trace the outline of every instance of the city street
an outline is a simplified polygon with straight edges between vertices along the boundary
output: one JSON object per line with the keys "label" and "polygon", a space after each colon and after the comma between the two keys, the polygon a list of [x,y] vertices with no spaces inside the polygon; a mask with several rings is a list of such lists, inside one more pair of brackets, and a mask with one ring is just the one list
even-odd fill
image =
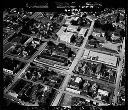
{"label": "city street", "polygon": [[86,42],[87,42],[88,37],[91,33],[93,29],[94,21],[92,21],[90,28],[86,37],[83,44],[78,52],[78,53],[71,66],[69,70],[65,80],[62,86],[62,89],[61,89],[59,94],[58,94],[56,99],[52,105],[52,106],[56,106],[58,104],[59,100],[60,99],[63,92],[63,90],[64,92],[68,82],[73,74],[73,72],[72,72],[74,69],[77,63],[83,54]]}
{"label": "city street", "polygon": [[[23,26],[15,30],[16,36],[11,35],[3,40],[3,56],[4,62],[3,73],[7,75],[11,71],[14,77],[11,84],[7,86],[4,90],[4,97],[21,105],[30,106],[38,106],[40,102],[45,104],[45,92],[52,89],[55,89],[56,95],[51,94],[48,99],[52,100],[50,103],[51,106],[60,106],[60,102],[64,94],[68,94],[74,97],[77,97],[91,101],[98,104],[99,106],[118,105],[118,100],[120,89],[124,91],[126,88],[121,87],[121,83],[123,59],[125,56],[125,37],[124,35],[125,29],[120,27],[115,27],[112,25],[113,21],[107,19],[108,16],[112,16],[114,14],[118,14],[114,17],[118,17],[120,15],[117,9],[111,13],[100,14],[97,18],[96,13],[90,15],[90,12],[86,12],[85,16],[81,15],[84,13],[73,14],[74,13],[69,11],[64,13],[46,12],[35,12],[29,16],[29,20],[21,23]],[[110,48],[104,48],[100,44],[104,44],[107,42],[109,42],[115,46],[121,40],[121,51],[115,52]],[[6,25],[13,22],[13,24],[21,24],[18,20],[13,21],[12,18],[5,19],[9,13],[2,14],[5,22],[3,29],[11,25]],[[20,80],[24,80],[18,88],[21,92],[15,92],[18,90],[12,90],[12,87]],[[17,60],[26,64],[21,68],[19,67],[22,66],[13,60]],[[28,87],[29,83],[36,86],[28,88],[24,90],[22,88]],[[118,35],[113,36],[116,37],[113,41],[112,35],[118,31]],[[24,98],[30,98],[29,101],[24,102]],[[14,94],[18,95],[22,93],[22,95],[17,97],[13,96]],[[110,23],[113,29],[105,30],[110,27]],[[121,21],[116,18],[115,23]],[[99,32],[95,32],[96,29],[100,31]],[[26,91],[31,93],[27,95]],[[101,21],[106,21],[102,24]],[[33,101],[33,97],[35,98],[34,103]],[[117,29],[120,28],[121,32]],[[16,14],[18,18],[19,15]],[[30,14],[29,12],[26,14]]]}

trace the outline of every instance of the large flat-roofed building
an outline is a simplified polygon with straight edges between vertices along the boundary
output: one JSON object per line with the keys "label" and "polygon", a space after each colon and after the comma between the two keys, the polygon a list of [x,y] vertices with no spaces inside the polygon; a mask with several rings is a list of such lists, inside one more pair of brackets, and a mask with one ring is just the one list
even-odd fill
{"label": "large flat-roofed building", "polygon": [[117,57],[110,55],[102,53],[96,52],[89,50],[85,50],[83,57],[84,58],[97,61],[98,62],[99,62],[110,65],[116,67],[117,63]]}
{"label": "large flat-roofed building", "polygon": [[100,53],[92,51],[91,50],[88,56],[89,59],[90,57],[92,61],[94,58],[99,58],[97,60],[109,65],[115,66],[116,68],[117,61],[117,57],[111,55],[103,54],[105,53]]}
{"label": "large flat-roofed building", "polygon": [[110,42],[106,42],[108,43],[104,43],[103,42],[102,47],[112,50],[113,50],[117,52],[119,52],[119,46],[121,46],[121,43],[114,44]]}
{"label": "large flat-roofed building", "polygon": [[66,32],[62,34],[59,36],[59,37],[61,41],[64,41],[70,43],[70,40],[73,35],[74,34],[70,32]]}
{"label": "large flat-roofed building", "polygon": [[[72,32],[77,32],[78,26],[68,25],[70,26],[66,27],[62,26],[60,30],[56,33],[61,41],[64,41],[70,43],[70,41],[71,37],[75,34]],[[66,30],[66,31],[65,32],[65,30]]]}
{"label": "large flat-roofed building", "polygon": [[[78,26],[68,25],[70,26],[66,27],[62,26],[60,30],[56,33],[60,40],[63,41],[70,43],[70,41],[71,37],[75,34],[72,32],[77,32],[77,30]],[[66,30],[66,31],[65,32],[65,30]]]}
{"label": "large flat-roofed building", "polygon": [[64,27],[63,29],[58,31],[57,34],[60,40],[63,41],[70,43],[70,40],[73,34],[72,32],[64,32],[64,29],[63,31]]}

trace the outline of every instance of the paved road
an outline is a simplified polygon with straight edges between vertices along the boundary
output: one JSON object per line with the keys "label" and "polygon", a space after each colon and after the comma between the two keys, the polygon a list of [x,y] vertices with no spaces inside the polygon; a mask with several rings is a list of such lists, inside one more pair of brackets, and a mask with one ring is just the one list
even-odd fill
{"label": "paved road", "polygon": [[124,39],[121,52],[120,55],[121,60],[117,69],[118,70],[116,82],[116,87],[114,93],[115,96],[113,101],[115,105],[117,103],[117,99],[118,93],[120,86],[121,75],[123,74],[121,74],[122,68],[123,58],[125,54],[125,37]]}
{"label": "paved road", "polygon": [[[75,59],[72,64],[70,70],[69,68],[68,74],[66,78],[64,84],[63,82],[62,88],[60,94],[59,93],[56,99],[52,105],[55,106],[58,104],[60,98],[63,93],[66,93],[66,91],[64,91],[68,83],[68,82],[73,74],[72,72],[74,69],[74,68],[79,60],[81,56],[82,56],[85,49],[85,45],[87,41],[88,37],[91,33],[93,30],[94,21],[93,21],[90,27],[90,29],[86,37],[86,40],[84,42],[82,46],[78,52],[78,53]],[[114,92],[115,95],[116,93],[116,96],[114,98],[114,102],[116,102],[117,98],[116,99],[117,95],[117,91],[118,93],[120,79],[121,73],[120,74],[121,69],[122,61],[121,61],[118,68],[117,67],[118,73],[117,74],[116,87],[115,84],[111,84],[112,87],[115,88],[116,88]],[[80,97],[84,98],[86,97],[78,95],[78,97]],[[97,101],[93,99],[92,99],[91,100],[98,102]],[[101,83],[101,82],[97,80],[97,82]],[[123,56],[121,53],[119,55],[122,55]],[[72,94],[73,96],[73,93],[69,93]],[[99,102],[101,103],[101,101],[98,101]],[[116,56],[117,56],[117,55],[113,54]],[[87,100],[88,98],[86,96]],[[85,78],[87,79],[86,76]],[[123,52],[123,49],[122,50]]]}
{"label": "paved road", "polygon": [[94,20],[91,24],[90,28],[86,37],[83,44],[78,52],[78,53],[71,66],[68,72],[68,74],[63,84],[59,94],[57,96],[55,100],[52,105],[53,106],[57,106],[58,103],[60,98],[61,98],[61,94],[62,95],[64,91],[67,86],[68,82],[73,74],[73,72],[72,72],[74,69],[77,63],[83,54],[83,53],[85,46],[85,45],[90,34],[91,34],[93,30]]}
{"label": "paved road", "polygon": [[[89,99],[96,102],[101,103],[103,102],[99,101],[89,98],[85,96],[78,95],[65,91],[66,86],[67,88],[68,81],[69,81],[71,77],[74,73],[72,72],[80,59],[83,54],[85,50],[85,46],[87,42],[88,38],[92,32],[93,30],[94,22],[96,21],[92,21],[91,25],[89,29],[88,34],[87,34],[85,39],[82,45],[79,49],[77,54],[76,57],[72,63],[71,68],[70,66],[69,70],[64,71],[67,72],[66,77],[64,82],[59,90],[60,93],[57,96],[52,105],[53,106],[57,106],[58,103],[63,93],[67,93],[73,95],[73,96],[77,96],[85,99]],[[121,57],[121,61],[120,61],[118,69],[117,69],[118,71],[116,83],[116,88],[114,92],[115,96],[113,101],[114,101],[115,104],[117,100],[117,95],[119,88],[120,79],[121,75],[122,63],[122,59],[124,55],[125,42],[124,41],[123,46],[121,53],[119,54]],[[30,62],[33,62],[34,58],[45,48],[46,44],[45,42],[45,44],[41,46],[35,54],[30,59],[26,61],[22,59],[20,59],[21,62],[21,60],[26,62],[28,63],[21,72],[20,72],[16,75],[14,83],[15,82],[17,82],[15,81],[19,79],[17,78],[21,78],[20,77],[24,72],[29,65]],[[41,14],[39,13],[38,13],[33,16],[31,17],[35,17],[33,18],[37,17],[37,15]],[[10,87],[9,87],[5,90],[7,91]],[[87,77],[84,78],[87,79]],[[8,54],[7,56],[9,56]],[[11,55],[10,57],[12,57]],[[99,82],[98,80],[97,82]]]}
{"label": "paved road", "polygon": [[[20,79],[20,77],[24,72],[29,65],[31,61],[32,63],[34,59],[39,53],[41,53],[44,48],[45,48],[46,44],[45,42],[43,45],[41,45],[37,52],[28,60],[23,60],[25,59],[19,58],[17,56],[16,60],[17,59],[20,61],[27,63],[27,64],[22,70],[18,72],[14,79],[14,83],[13,81],[14,84],[18,79],[19,77]],[[15,58],[15,56],[11,56],[6,54],[4,54],[5,58],[6,56],[11,58]],[[9,91],[10,86],[9,85],[7,89],[5,89],[5,93],[8,89]]]}

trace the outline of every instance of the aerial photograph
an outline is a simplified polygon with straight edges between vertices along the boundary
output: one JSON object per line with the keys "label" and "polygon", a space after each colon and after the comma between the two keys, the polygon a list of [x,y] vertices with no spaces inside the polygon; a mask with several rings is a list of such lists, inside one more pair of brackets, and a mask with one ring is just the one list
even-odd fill
{"label": "aerial photograph", "polygon": [[[125,48],[126,26],[126,9],[121,7],[114,7],[109,8],[100,2],[90,2],[83,0],[80,4],[78,0],[65,1],[63,2],[56,0],[53,2],[48,2],[51,0],[34,0],[30,3],[28,0],[23,8],[4,8],[3,11],[3,82],[3,97],[4,107],[13,110],[54,110],[56,109],[39,109],[33,107],[41,107],[50,106],[63,107],[55,110],[70,109],[73,107],[73,110],[103,110],[103,106],[126,106],[125,95],[126,80],[125,65]],[[35,108],[33,109],[17,109],[25,106]],[[75,107],[77,106],[81,107],[81,109]],[[87,109],[82,109],[84,107]]]}

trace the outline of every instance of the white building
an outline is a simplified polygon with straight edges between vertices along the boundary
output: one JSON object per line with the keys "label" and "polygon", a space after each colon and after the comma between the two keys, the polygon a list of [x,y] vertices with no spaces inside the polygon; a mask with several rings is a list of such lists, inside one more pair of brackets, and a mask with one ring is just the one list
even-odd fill
{"label": "white building", "polygon": [[112,40],[116,40],[120,38],[120,36],[116,36],[113,32],[111,38]]}
{"label": "white building", "polygon": [[109,92],[104,90],[98,89],[98,93],[102,95],[107,96],[109,95]]}
{"label": "white building", "polygon": [[81,28],[81,29],[78,34],[78,36],[84,36],[87,30],[86,28]]}
{"label": "white building", "polygon": [[100,44],[102,45],[102,47],[112,50],[119,52],[119,45],[120,47],[121,43],[114,44],[110,42],[108,42]]}
{"label": "white building", "polygon": [[[68,29],[67,27],[63,27],[63,25],[60,30],[56,33],[62,42],[63,41],[70,43],[70,41],[71,37],[75,34],[71,32],[75,32],[76,31],[78,26],[77,27],[75,26],[69,25]],[[69,31],[64,32],[65,29]]]}
{"label": "white building", "polygon": [[72,32],[77,32],[78,26],[70,25],[67,27],[67,31]]}
{"label": "white building", "polygon": [[59,37],[61,41],[64,41],[70,43],[70,40],[73,35],[74,34],[70,32],[66,32],[62,34],[59,36]]}
{"label": "white building", "polygon": [[94,60],[93,57],[97,58],[96,57],[99,59],[95,61],[100,62],[110,65],[111,65],[116,67],[117,61],[117,57],[110,55],[102,53],[96,52],[86,49],[83,55],[83,58],[87,59]]}
{"label": "white building", "polygon": [[67,89],[65,90],[76,94],[80,94],[80,91],[69,88],[65,88]]}
{"label": "white building", "polygon": [[76,83],[81,83],[79,82],[83,80],[79,77],[78,76],[75,80]]}
{"label": "white building", "polygon": [[116,68],[117,61],[117,57],[110,55],[102,53],[101,53],[90,51],[89,55],[88,56],[89,59],[94,60],[91,58],[96,57],[98,57],[98,60],[96,61],[99,61],[109,65],[115,66]]}
{"label": "white building", "polygon": [[90,52],[90,50],[86,49],[85,50],[85,51],[83,55],[83,58],[87,58]]}
{"label": "white building", "polygon": [[75,17],[73,20],[77,21],[79,18],[80,17]]}

